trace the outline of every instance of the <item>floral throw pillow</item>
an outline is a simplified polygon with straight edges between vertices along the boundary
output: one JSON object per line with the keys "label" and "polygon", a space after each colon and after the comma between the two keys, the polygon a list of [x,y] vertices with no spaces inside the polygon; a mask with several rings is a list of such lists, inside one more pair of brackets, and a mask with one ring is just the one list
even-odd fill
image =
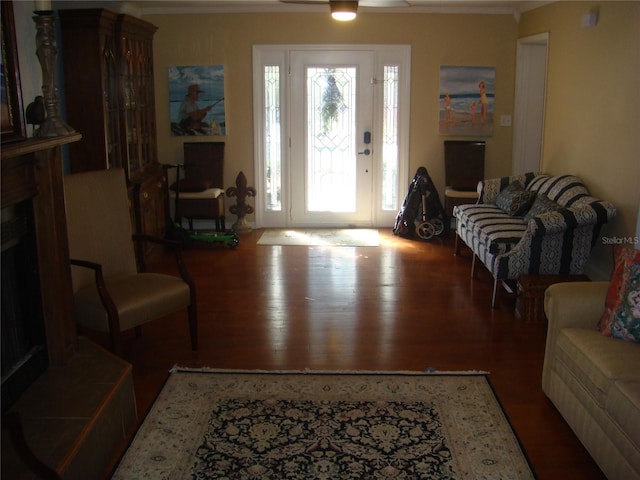
{"label": "floral throw pillow", "polygon": [[547,195],[541,193],[536,195],[535,199],[529,210],[525,216],[524,219],[525,224],[529,222],[533,218],[550,211],[556,211],[562,208],[559,204],[549,199]]}
{"label": "floral throw pillow", "polygon": [[620,245],[614,245],[614,267],[605,301],[605,309],[598,323],[597,328],[604,336],[612,336],[612,326],[618,310],[627,289],[627,284],[632,272],[631,266],[640,264],[640,250],[636,250],[628,246]]}
{"label": "floral throw pillow", "polygon": [[535,192],[523,189],[524,187],[520,181],[515,181],[511,183],[498,194],[496,198],[496,205],[502,210],[510,216],[523,215],[530,207],[535,197]]}
{"label": "floral throw pillow", "polygon": [[631,263],[628,269],[628,276],[623,286],[620,302],[615,312],[611,328],[612,333],[612,337],[628,341],[640,342],[640,263]]}

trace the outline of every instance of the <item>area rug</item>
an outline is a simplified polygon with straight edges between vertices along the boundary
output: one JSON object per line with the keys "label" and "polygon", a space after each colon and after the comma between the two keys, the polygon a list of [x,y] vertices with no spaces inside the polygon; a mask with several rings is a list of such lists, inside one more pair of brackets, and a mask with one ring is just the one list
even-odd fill
{"label": "area rug", "polygon": [[258,245],[307,246],[370,246],[375,247],[379,246],[379,232],[374,229],[326,229],[266,229],[261,236],[257,243]]}
{"label": "area rug", "polygon": [[113,479],[324,479],[531,479],[535,476],[485,375],[458,374],[374,373],[273,373],[174,369],[114,474]]}

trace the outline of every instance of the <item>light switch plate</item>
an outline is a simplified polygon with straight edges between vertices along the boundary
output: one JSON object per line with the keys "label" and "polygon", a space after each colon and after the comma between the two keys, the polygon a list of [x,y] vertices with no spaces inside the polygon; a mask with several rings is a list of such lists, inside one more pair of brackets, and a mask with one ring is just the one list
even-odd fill
{"label": "light switch plate", "polygon": [[511,115],[501,115],[500,118],[500,126],[506,127],[510,127],[512,123],[512,119]]}

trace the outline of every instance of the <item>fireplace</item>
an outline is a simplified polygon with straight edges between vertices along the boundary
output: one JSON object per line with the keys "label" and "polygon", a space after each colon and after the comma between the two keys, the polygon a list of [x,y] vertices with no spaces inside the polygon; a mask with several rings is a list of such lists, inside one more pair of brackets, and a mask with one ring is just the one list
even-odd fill
{"label": "fireplace", "polygon": [[[80,133],[58,137],[32,139],[2,146],[1,198],[2,242],[2,426],[11,428],[10,422],[5,423],[5,411],[13,418],[18,417],[25,442],[21,447],[65,479],[105,478],[112,460],[118,456],[135,430],[137,415],[130,364],[78,335],[73,315],[73,296],[63,193],[62,146],[81,139]],[[19,458],[12,442],[5,442],[3,436],[0,478],[32,478],[27,471],[29,463],[14,461]]]}
{"label": "fireplace", "polygon": [[79,140],[80,135],[49,139],[32,139],[2,146],[1,196],[1,292],[2,296],[1,307],[1,389],[2,413],[7,412],[27,389],[51,366],[65,365],[77,351],[77,335],[73,318],[73,303],[64,210],[61,149],[64,144]]}
{"label": "fireplace", "polygon": [[2,226],[1,247],[1,286],[2,292],[1,315],[1,371],[2,413],[6,412],[26,389],[32,383],[46,370],[48,363],[45,328],[43,316],[38,268],[36,238],[32,202],[28,200],[2,209],[1,214]]}

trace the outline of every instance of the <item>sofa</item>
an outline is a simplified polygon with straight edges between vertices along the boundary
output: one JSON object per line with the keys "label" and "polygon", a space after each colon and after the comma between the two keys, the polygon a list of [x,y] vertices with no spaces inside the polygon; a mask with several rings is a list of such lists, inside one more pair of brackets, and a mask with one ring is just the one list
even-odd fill
{"label": "sofa", "polygon": [[460,242],[464,242],[473,252],[472,277],[474,276],[476,258],[480,260],[492,275],[494,280],[492,306],[495,307],[499,284],[508,281],[514,282],[522,275],[542,274],[551,275],[581,275],[599,234],[601,226],[615,216],[616,210],[611,203],[592,197],[580,179],[572,175],[551,176],[546,174],[530,172],[525,174],[484,180],[478,184],[479,200],[474,204],[456,206],[452,212],[456,221],[456,255],[459,250]]}
{"label": "sofa", "polygon": [[545,292],[544,308],[548,318],[548,328],[542,378],[542,389],[555,406],[604,473],[610,479],[630,480],[640,478],[640,344],[607,336],[596,328],[602,314],[610,282],[571,282],[551,285]]}

